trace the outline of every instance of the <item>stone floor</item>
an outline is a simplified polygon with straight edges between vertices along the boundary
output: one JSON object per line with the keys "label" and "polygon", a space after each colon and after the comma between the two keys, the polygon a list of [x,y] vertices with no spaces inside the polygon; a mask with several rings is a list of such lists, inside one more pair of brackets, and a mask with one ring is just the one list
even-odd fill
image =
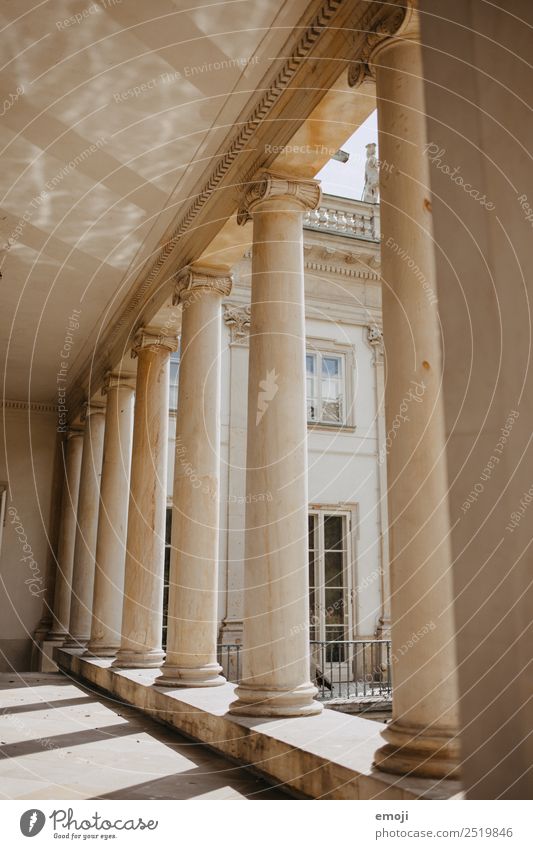
{"label": "stone floor", "polygon": [[134,709],[99,694],[60,674],[29,673],[22,675],[0,674],[0,798],[11,799],[288,799],[288,795],[208,749],[158,724]]}

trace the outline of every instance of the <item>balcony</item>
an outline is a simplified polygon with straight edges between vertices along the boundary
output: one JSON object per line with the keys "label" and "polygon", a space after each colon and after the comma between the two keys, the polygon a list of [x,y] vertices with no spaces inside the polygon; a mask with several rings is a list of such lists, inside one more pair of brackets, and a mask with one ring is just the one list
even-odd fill
{"label": "balcony", "polygon": [[380,242],[380,218],[379,205],[371,204],[361,201],[351,200],[329,195],[323,195],[321,206],[304,214],[304,229],[345,236],[349,238],[360,239],[376,242]]}

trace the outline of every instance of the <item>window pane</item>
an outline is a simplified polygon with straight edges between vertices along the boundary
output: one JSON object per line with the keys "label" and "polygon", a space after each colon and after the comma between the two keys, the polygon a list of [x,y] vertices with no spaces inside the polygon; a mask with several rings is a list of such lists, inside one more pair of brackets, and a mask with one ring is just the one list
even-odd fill
{"label": "window pane", "polygon": [[171,545],[171,538],[172,516],[172,508],[170,507],[166,509],[166,516],[165,539],[165,545]]}
{"label": "window pane", "polygon": [[346,659],[345,656],[347,647],[341,644],[337,646],[334,641],[344,639],[344,633],[342,628],[336,627],[326,627],[326,631],[325,636],[328,643],[326,647],[326,662],[342,662]]}
{"label": "window pane", "polygon": [[343,586],[343,564],[344,556],[342,552],[326,552],[324,557],[325,563],[325,584],[330,586],[341,587]]}
{"label": "window pane", "polygon": [[326,550],[340,550],[345,548],[344,539],[344,516],[329,515],[324,517],[324,541]]}
{"label": "window pane", "polygon": [[306,354],[306,369],[308,375],[314,375],[316,371],[316,355],[310,354]]}
{"label": "window pane", "polygon": [[316,549],[316,517],[313,513],[308,516],[308,525],[309,545],[309,549]]}
{"label": "window pane", "polygon": [[344,594],[343,589],[340,587],[335,589],[327,588],[325,591],[325,621],[326,625],[344,625]]}
{"label": "window pane", "polygon": [[330,377],[340,377],[340,358],[331,356],[323,355],[322,360],[322,375]]}
{"label": "window pane", "polygon": [[176,352],[171,355],[170,366],[169,409],[173,410],[177,409],[178,387],[179,363],[179,354]]}
{"label": "window pane", "polygon": [[324,401],[329,400],[338,400],[341,395],[340,388],[340,383],[338,380],[331,378],[323,378],[321,384],[322,394],[322,398]]}
{"label": "window pane", "polygon": [[315,559],[314,552],[310,551],[309,554],[309,585],[312,589],[315,585],[316,568],[315,567],[316,563]]}

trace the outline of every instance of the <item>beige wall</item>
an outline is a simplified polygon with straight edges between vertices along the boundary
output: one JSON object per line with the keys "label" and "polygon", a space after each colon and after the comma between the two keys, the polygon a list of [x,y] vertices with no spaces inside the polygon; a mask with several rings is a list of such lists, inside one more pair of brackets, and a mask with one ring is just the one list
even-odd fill
{"label": "beige wall", "polygon": [[5,518],[0,555],[0,671],[30,670],[32,649],[32,637],[43,612],[43,600],[52,589],[49,576],[52,557],[47,538],[54,533],[54,508],[59,498],[52,499],[52,491],[55,485],[56,459],[56,419],[53,413],[4,408],[0,458],[0,483],[8,484]]}

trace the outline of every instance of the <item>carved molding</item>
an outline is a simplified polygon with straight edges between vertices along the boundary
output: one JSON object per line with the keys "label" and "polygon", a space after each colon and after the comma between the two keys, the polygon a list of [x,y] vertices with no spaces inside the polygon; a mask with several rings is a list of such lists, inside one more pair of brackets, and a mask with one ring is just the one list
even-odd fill
{"label": "carved molding", "polygon": [[3,399],[1,403],[2,408],[5,409],[45,413],[57,413],[57,404],[53,403],[24,401],[23,400]]}
{"label": "carved molding", "polygon": [[353,87],[358,87],[367,79],[375,80],[375,62],[380,52],[394,43],[408,39],[419,41],[418,16],[413,4],[413,0],[401,0],[396,4],[388,3],[383,5],[382,15],[379,20],[367,34],[363,48],[358,59],[348,67],[348,86]]}
{"label": "carved molding", "polygon": [[176,283],[173,298],[173,305],[180,303],[189,303],[206,292],[211,292],[222,297],[230,295],[234,277],[225,269],[215,269],[203,268],[192,265],[182,270],[176,277]]}
{"label": "carved molding", "polygon": [[148,327],[139,329],[135,337],[131,353],[132,358],[138,357],[140,351],[147,349],[154,351],[161,348],[166,349],[170,352],[175,352],[178,348],[179,342],[177,337],[166,334],[162,329]]}
{"label": "carved molding", "polygon": [[380,275],[368,270],[364,270],[354,267],[349,267],[334,263],[322,262],[314,260],[305,260],[304,265],[305,269],[309,271],[339,275],[337,276],[347,277],[364,282],[369,281],[378,283],[380,280]]}
{"label": "carved molding", "polygon": [[101,390],[103,395],[107,395],[112,389],[125,388],[135,390],[136,382],[136,374],[133,372],[111,372],[111,371],[106,374],[104,383]]}
{"label": "carved molding", "polygon": [[374,365],[383,362],[384,349],[383,332],[381,328],[376,324],[367,325],[367,341],[368,343],[374,351]]}
{"label": "carved molding", "polygon": [[230,304],[224,304],[224,320],[230,330],[230,344],[238,344],[243,345],[248,342],[251,317],[251,309],[250,305],[239,306]]}
{"label": "carved molding", "polygon": [[237,216],[237,222],[242,225],[251,220],[253,209],[260,203],[274,199],[296,200],[303,211],[316,209],[320,203],[321,193],[319,182],[314,180],[293,179],[289,176],[267,170],[260,171],[256,179],[247,186]]}

